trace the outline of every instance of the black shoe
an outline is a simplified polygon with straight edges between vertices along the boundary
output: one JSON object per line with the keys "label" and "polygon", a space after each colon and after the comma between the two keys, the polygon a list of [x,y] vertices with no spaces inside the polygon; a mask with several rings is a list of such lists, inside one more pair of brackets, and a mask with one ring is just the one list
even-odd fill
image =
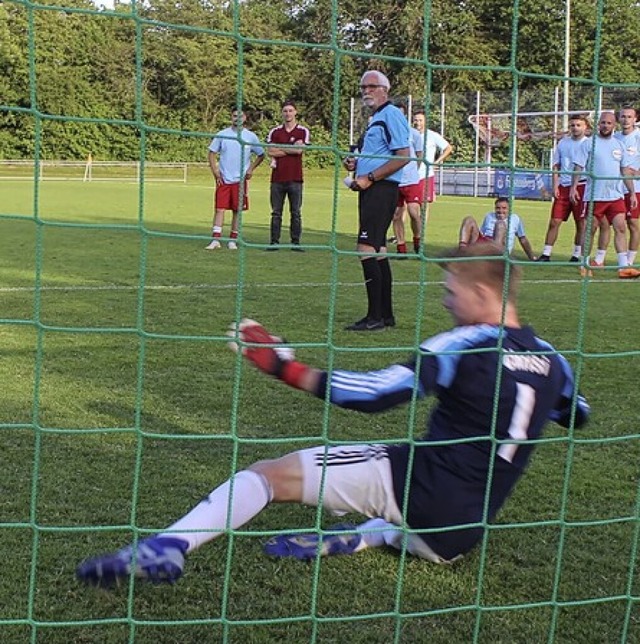
{"label": "black shoe", "polygon": [[392,317],[384,318],[384,320],[383,320],[385,327],[395,327],[396,325],[395,316],[390,316]]}
{"label": "black shoe", "polygon": [[580,262],[581,257],[572,256],[569,260],[569,262],[573,263],[577,263]]}
{"label": "black shoe", "polygon": [[301,247],[299,243],[293,243],[291,250],[297,252],[305,252],[305,250]]}
{"label": "black shoe", "polygon": [[549,262],[550,260],[550,256],[542,254],[542,255],[539,256],[536,261],[539,262]]}
{"label": "black shoe", "polygon": [[279,249],[279,247],[277,243],[272,243],[263,250],[268,251],[278,251]]}
{"label": "black shoe", "polygon": [[395,244],[397,243],[397,239],[394,235],[387,240],[388,242],[388,244]]}
{"label": "black shoe", "polygon": [[351,331],[379,331],[385,329],[385,322],[382,320],[372,320],[366,317],[350,325],[346,326],[344,330]]}

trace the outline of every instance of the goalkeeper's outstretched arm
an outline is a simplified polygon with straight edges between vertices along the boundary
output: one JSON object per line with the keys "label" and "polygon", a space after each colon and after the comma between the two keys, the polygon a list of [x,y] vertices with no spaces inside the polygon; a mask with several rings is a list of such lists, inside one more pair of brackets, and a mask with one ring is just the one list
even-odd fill
{"label": "goalkeeper's outstretched arm", "polygon": [[[244,318],[238,325],[232,325],[228,333],[232,339],[228,345],[235,351],[239,351],[260,370],[281,380],[292,387],[308,392],[322,399],[328,397],[331,402],[341,407],[370,413],[381,411],[410,401],[416,386],[415,371],[408,365],[394,365],[382,370],[363,373],[337,370],[330,375],[325,371],[311,367],[295,360],[293,350],[283,345],[282,338],[272,335],[258,322]],[[418,382],[418,398],[422,397],[426,394]]]}

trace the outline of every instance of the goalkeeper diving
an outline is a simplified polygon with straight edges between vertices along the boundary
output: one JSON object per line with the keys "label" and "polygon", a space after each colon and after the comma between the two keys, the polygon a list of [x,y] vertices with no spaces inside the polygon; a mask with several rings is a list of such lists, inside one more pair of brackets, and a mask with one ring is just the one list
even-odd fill
{"label": "goalkeeper diving", "polygon": [[295,451],[276,459],[257,462],[211,491],[205,499],[164,531],[111,553],[86,560],[77,567],[77,577],[92,585],[109,586],[130,575],[156,582],[173,582],[183,574],[186,557],[207,542],[242,527],[271,503],[301,503],[338,513],[355,512],[366,518],[360,525],[342,525],[318,531],[277,535],[265,543],[265,551],[272,556],[308,559],[326,555],[355,553],[367,548],[389,546],[439,564],[452,563],[482,541],[486,523],[493,521],[524,472],[545,424],[550,420],[570,429],[585,424],[591,409],[578,391],[569,362],[519,320],[516,301],[520,270],[505,259],[503,249],[491,242],[452,250],[441,262],[445,272],[443,304],[453,318],[454,327],[425,340],[406,362],[369,372],[317,369],[297,361],[281,340],[256,321],[245,319],[230,329],[230,345],[263,372],[287,385],[357,412],[376,413],[431,395],[437,397],[424,438],[415,443],[323,446]]}

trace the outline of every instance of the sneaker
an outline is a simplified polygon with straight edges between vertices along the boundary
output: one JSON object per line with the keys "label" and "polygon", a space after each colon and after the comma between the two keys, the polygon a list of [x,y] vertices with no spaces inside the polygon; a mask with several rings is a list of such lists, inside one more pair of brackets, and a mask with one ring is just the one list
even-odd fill
{"label": "sneaker", "polygon": [[385,329],[385,324],[383,320],[370,320],[367,316],[361,319],[350,325],[346,326],[344,330],[351,331],[377,331]]}
{"label": "sneaker", "polygon": [[277,243],[272,243],[263,250],[268,251],[278,251],[279,249],[279,247]]}
{"label": "sneaker", "polygon": [[229,250],[237,250],[238,248],[238,246],[236,242],[232,240],[230,240],[227,246]]}
{"label": "sneaker", "polygon": [[395,317],[391,315],[391,317],[384,318],[383,322],[384,322],[385,327],[395,327],[396,325]]}
{"label": "sneaker", "polygon": [[220,243],[217,239],[213,239],[205,249],[208,250],[213,250],[221,248],[221,244]]}
{"label": "sneaker", "polygon": [[299,243],[293,243],[291,249],[292,251],[299,252],[305,252],[303,248],[301,247]]}
{"label": "sneaker", "polygon": [[117,585],[121,579],[126,578],[132,575],[138,578],[148,580],[154,583],[172,583],[178,580],[183,572],[186,551],[188,546],[186,541],[172,537],[152,537],[138,541],[135,556],[133,546],[127,546],[115,552],[84,561],[77,567],[76,574],[79,580],[96,587]]}
{"label": "sneaker", "polygon": [[[350,554],[355,553],[362,540],[362,536],[356,532],[351,533],[325,534],[288,534],[274,536],[263,545],[264,552],[268,555],[281,558],[286,557],[294,557],[301,560],[314,559],[318,556],[326,556]],[[336,531],[345,532],[349,530],[353,531],[357,528],[349,523],[331,527],[329,531]]]}
{"label": "sneaker", "polygon": [[580,262],[581,261],[581,257],[577,256],[571,256],[569,260],[569,262],[574,263]]}
{"label": "sneaker", "polygon": [[541,254],[537,259],[536,261],[539,262],[550,262],[550,256],[543,254]]}
{"label": "sneaker", "polygon": [[618,275],[620,279],[637,279],[640,275],[640,270],[634,268],[626,267],[627,268],[622,268],[618,270]]}

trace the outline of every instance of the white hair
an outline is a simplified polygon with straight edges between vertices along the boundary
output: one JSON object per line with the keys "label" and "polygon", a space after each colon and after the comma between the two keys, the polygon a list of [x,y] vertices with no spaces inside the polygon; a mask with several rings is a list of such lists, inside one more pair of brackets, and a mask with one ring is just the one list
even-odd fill
{"label": "white hair", "polygon": [[365,76],[372,74],[376,75],[378,80],[378,84],[382,85],[384,87],[388,90],[390,89],[390,84],[389,80],[385,74],[377,70],[368,70],[362,75],[361,80],[361,84],[363,81]]}

